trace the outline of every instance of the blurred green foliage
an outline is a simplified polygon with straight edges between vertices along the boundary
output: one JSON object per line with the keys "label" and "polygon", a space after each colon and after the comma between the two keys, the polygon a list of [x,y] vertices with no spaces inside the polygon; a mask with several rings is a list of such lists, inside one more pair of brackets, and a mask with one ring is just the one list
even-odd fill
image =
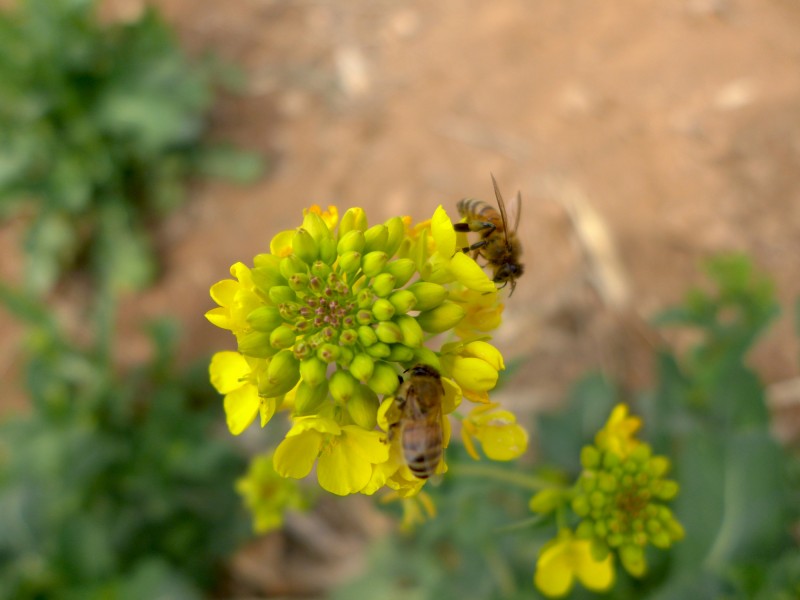
{"label": "blurred green foliage", "polygon": [[244,470],[245,460],[234,451],[226,436],[217,442],[211,427],[221,422],[221,408],[203,370],[194,377],[178,374],[172,360],[175,330],[165,322],[150,328],[155,354],[151,362],[123,374],[116,373],[103,343],[85,351],[60,336],[47,312],[2,289],[5,302],[32,321],[31,349],[25,377],[32,405],[31,415],[0,422],[0,598],[29,599],[85,599],[202,598],[201,591],[219,583],[219,562],[233,551],[250,527],[232,485]]}
{"label": "blurred green foliage", "polygon": [[35,292],[48,292],[67,269],[88,268],[101,284],[117,289],[139,289],[151,282],[157,270],[148,231],[156,219],[182,202],[187,175],[205,173],[245,181],[253,180],[261,172],[261,160],[254,155],[221,146],[203,144],[213,97],[213,83],[218,80],[211,62],[203,64],[191,62],[178,45],[171,31],[151,8],[131,23],[99,23],[92,0],[20,0],[15,11],[0,12],[0,219],[21,213],[30,222],[25,239],[27,286]]}
{"label": "blurred green foliage", "polygon": [[[379,542],[373,550],[367,575],[340,588],[334,598],[356,600],[379,597],[422,600],[539,598],[531,582],[539,549],[556,532],[554,523],[527,512],[528,484],[564,477],[573,481],[579,472],[579,450],[592,440],[617,402],[630,402],[641,415],[655,452],[669,456],[673,462],[672,475],[682,488],[674,505],[676,516],[686,529],[686,538],[667,552],[648,549],[649,570],[644,578],[636,581],[617,567],[617,585],[606,594],[593,594],[576,585],[569,598],[604,597],[622,599],[747,598],[787,600],[800,597],[800,548],[790,532],[799,519],[800,461],[771,437],[763,382],[746,363],[748,351],[778,311],[771,284],[744,256],[725,256],[709,262],[710,289],[691,291],[683,304],[658,316],[657,325],[690,328],[700,341],[683,353],[665,346],[657,352],[657,378],[653,389],[630,395],[601,374],[590,374],[576,384],[562,412],[539,416],[537,465],[514,469],[473,463],[456,445],[448,450],[449,474],[438,487],[428,487],[440,513],[408,537],[400,533]],[[516,488],[508,484],[517,480],[523,484]]]}

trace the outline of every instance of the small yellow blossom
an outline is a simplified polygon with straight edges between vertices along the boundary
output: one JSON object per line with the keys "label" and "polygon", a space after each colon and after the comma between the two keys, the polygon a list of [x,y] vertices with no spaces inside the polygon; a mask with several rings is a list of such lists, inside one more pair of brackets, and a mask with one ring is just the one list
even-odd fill
{"label": "small yellow blossom", "polygon": [[329,230],[333,231],[336,227],[339,218],[338,209],[335,205],[329,205],[325,211],[318,205],[312,205],[310,208],[302,210],[305,217],[309,213],[315,214],[321,217],[322,220],[328,228]]}
{"label": "small yellow blossom", "polygon": [[481,443],[484,452],[489,459],[500,461],[508,461],[517,458],[523,454],[527,448],[528,436],[526,430],[516,423],[516,416],[509,411],[499,409],[499,404],[495,403],[481,405],[474,408],[462,423],[461,435],[466,449],[475,460],[480,459],[473,442],[473,437]]}
{"label": "small yellow blossom", "polygon": [[505,305],[499,301],[500,294],[496,291],[489,293],[464,288],[460,290],[450,292],[449,298],[464,309],[465,315],[455,328],[455,333],[459,338],[466,339],[485,334],[498,328],[502,322],[502,315]]}
{"label": "small yellow blossom", "polygon": [[339,425],[334,419],[323,416],[296,417],[292,427],[276,450],[274,457],[275,470],[284,477],[301,478],[309,474],[317,458],[317,476],[321,487],[339,496],[360,492],[370,481],[374,465],[386,462],[389,456],[389,447],[382,432],[368,431],[356,425]]}
{"label": "small yellow blossom", "polygon": [[275,398],[268,399],[259,397],[256,379],[259,371],[265,363],[263,360],[244,357],[237,352],[223,351],[215,354],[212,358],[209,369],[211,383],[219,393],[224,395],[224,408],[229,429],[233,435],[238,435],[244,431],[260,413],[262,428],[273,417],[279,403]]}
{"label": "small yellow blossom", "polygon": [[590,541],[575,539],[570,531],[563,530],[558,537],[547,544],[541,550],[534,577],[534,582],[538,589],[548,597],[557,597],[565,595],[571,590],[577,577],[583,586],[592,591],[601,592],[608,590],[614,583],[615,574],[612,555],[608,554],[603,560],[597,561],[592,554]]}
{"label": "small yellow blossom", "polygon": [[254,457],[245,476],[237,480],[235,486],[236,491],[242,496],[245,504],[252,515],[254,532],[261,534],[279,528],[283,523],[285,511],[290,508],[303,508],[305,503],[300,490],[295,481],[285,479],[276,473],[273,466],[273,458],[271,454]]}
{"label": "small yellow blossom", "polygon": [[595,442],[599,449],[613,452],[621,458],[627,457],[641,442],[634,437],[642,425],[641,418],[628,416],[628,406],[622,403],[616,405],[603,428],[596,435]]}
{"label": "small yellow blossom", "polygon": [[499,376],[499,371],[505,368],[502,354],[492,345],[484,341],[477,341],[445,344],[442,348],[441,362],[442,372],[455,381],[461,389],[464,397],[473,402],[488,403],[489,399],[488,391],[494,388]]}
{"label": "small yellow blossom", "polygon": [[208,311],[205,316],[212,323],[220,328],[227,329],[236,334],[248,330],[247,316],[262,304],[255,290],[250,269],[240,261],[231,266],[230,271],[236,280],[227,279],[214,284],[211,288],[210,293],[212,298],[219,306]]}

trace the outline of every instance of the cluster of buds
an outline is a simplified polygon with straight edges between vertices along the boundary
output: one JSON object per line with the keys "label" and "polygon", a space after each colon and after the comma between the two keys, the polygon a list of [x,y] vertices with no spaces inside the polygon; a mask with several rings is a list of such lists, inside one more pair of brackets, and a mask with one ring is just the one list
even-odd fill
{"label": "cluster of buds", "polygon": [[[292,427],[274,453],[274,469],[280,476],[302,478],[316,465],[320,487],[337,494],[372,493],[387,485],[405,497],[418,493],[425,481],[414,478],[403,465],[397,439],[392,439],[384,416],[405,370],[420,363],[440,371],[445,391],[442,415],[455,411],[463,397],[474,403],[486,403],[504,365],[501,353],[486,341],[486,331],[500,324],[502,309],[495,285],[473,259],[458,250],[456,233],[446,212],[439,206],[431,219],[412,227],[408,219],[396,217],[370,227],[362,208],[348,209],[339,221],[335,207],[304,210],[302,227],[277,234],[270,243],[270,252],[255,256],[252,268],[238,262],[231,267],[232,278],[213,285],[210,294],[219,306],[206,314],[211,322],[234,333],[238,351],[219,352],[211,359],[211,383],[223,394],[228,427],[234,435],[242,432],[259,416],[263,428],[279,410],[288,412]],[[527,439],[506,410],[500,420],[475,419],[471,436],[478,440],[491,439],[492,453],[507,460],[523,453]],[[442,345],[432,345],[438,334],[453,332],[461,339]],[[508,427],[513,448],[502,452],[503,427]],[[492,427],[492,435],[483,436],[475,429]]]}
{"label": "cluster of buds", "polygon": [[613,410],[606,424],[595,436],[595,443],[583,448],[581,454],[582,471],[573,488],[567,491],[549,489],[538,493],[531,501],[532,511],[544,513],[561,510],[567,502],[579,521],[574,531],[563,527],[557,538],[542,549],[534,582],[546,595],[560,596],[571,586],[573,574],[587,587],[597,591],[607,590],[613,582],[613,555],[618,555],[623,568],[634,577],[641,577],[646,571],[645,549],[649,544],[664,550],[684,537],[684,530],[666,503],[678,494],[678,483],[665,477],[670,468],[670,461],[664,456],[654,455],[649,445],[634,437],[641,425],[641,419],[629,415],[627,405],[619,404]]}

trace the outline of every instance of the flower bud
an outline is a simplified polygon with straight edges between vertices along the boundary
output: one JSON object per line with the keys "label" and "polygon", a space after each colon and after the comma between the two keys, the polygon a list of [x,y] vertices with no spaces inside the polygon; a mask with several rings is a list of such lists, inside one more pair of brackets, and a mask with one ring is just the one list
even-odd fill
{"label": "flower bud", "polygon": [[306,263],[310,264],[316,260],[318,256],[318,247],[317,243],[308,231],[301,227],[295,233],[292,241],[293,253]]}
{"label": "flower bud", "polygon": [[359,267],[361,263],[361,254],[357,251],[349,251],[340,255],[339,260],[339,270],[345,273],[354,273]]}
{"label": "flower bud", "polygon": [[309,345],[305,341],[301,341],[293,345],[292,350],[294,355],[297,359],[301,361],[306,359],[310,356],[312,351]]}
{"label": "flower bud", "polygon": [[317,350],[317,357],[327,363],[331,363],[335,361],[339,358],[340,354],[340,346],[329,343],[323,343]]}
{"label": "flower bud", "polygon": [[281,325],[273,330],[270,335],[270,343],[274,348],[283,349],[292,347],[296,340],[296,335],[294,330],[287,325]]}
{"label": "flower bud", "polygon": [[564,493],[557,489],[549,488],[540,491],[533,496],[528,504],[531,511],[541,514],[548,514],[556,510],[563,503],[564,497]]}
{"label": "flower bud", "polygon": [[581,494],[574,497],[571,504],[573,511],[580,517],[585,517],[589,514],[590,510],[588,499],[586,495]]}
{"label": "flower bud", "polygon": [[318,242],[319,250],[319,256],[320,260],[329,265],[333,264],[337,257],[337,242],[332,236],[330,237],[326,237]]}
{"label": "flower bud", "polygon": [[295,395],[295,414],[299,416],[315,414],[327,397],[328,391],[328,383],[325,379],[318,386],[311,386],[305,380],[301,380],[297,388]]}
{"label": "flower bud", "polygon": [[277,272],[279,271],[279,266],[281,257],[270,253],[260,253],[254,257],[253,262],[254,268],[262,268],[271,269]]}
{"label": "flower bud", "polygon": [[378,323],[375,329],[375,332],[379,341],[389,344],[394,344],[402,341],[403,337],[402,331],[398,325],[391,321],[384,321]]}
{"label": "flower bud", "polygon": [[419,281],[408,287],[408,291],[412,292],[417,300],[415,308],[420,311],[427,311],[439,306],[444,302],[448,295],[448,291],[444,286],[434,283]]}
{"label": "flower bud", "polygon": [[283,319],[281,316],[277,307],[269,306],[262,306],[250,312],[246,319],[250,326],[257,331],[268,332],[272,330],[283,323]]}
{"label": "flower bud", "polygon": [[273,267],[261,267],[253,268],[250,272],[253,280],[253,284],[262,292],[267,293],[273,286],[286,285],[286,280],[281,274],[278,266]]}
{"label": "flower bud", "polygon": [[370,286],[375,295],[382,298],[387,297],[395,288],[395,278],[393,275],[384,272],[376,276],[373,280]]}
{"label": "flower bud", "polygon": [[379,224],[373,226],[366,230],[364,234],[365,240],[364,253],[366,254],[373,251],[378,251],[385,252],[385,248],[388,238],[388,231],[384,225]]}
{"label": "flower bud", "polygon": [[352,230],[358,230],[364,232],[367,228],[367,219],[364,210],[358,207],[354,207],[349,209],[348,209],[342,217],[338,230],[340,240],[345,235]]}
{"label": "flower bud", "polygon": [[286,285],[276,286],[269,289],[268,295],[271,301],[272,302],[277,305],[287,302],[295,301],[297,297],[294,291]]}
{"label": "flower bud", "polygon": [[287,281],[290,280],[291,276],[296,273],[300,273],[307,274],[308,268],[306,263],[295,254],[291,254],[283,258],[280,263],[280,273]]}
{"label": "flower bud", "polygon": [[284,394],[290,391],[298,382],[300,378],[299,366],[299,362],[290,350],[280,350],[270,361],[266,373],[259,377],[258,381],[259,395],[263,397],[270,398]]}
{"label": "flower bud", "polygon": [[414,348],[415,363],[420,363],[432,366],[441,372],[441,366],[439,357],[436,353],[425,347],[421,346],[417,348]]}
{"label": "flower bud", "polygon": [[390,347],[390,354],[388,358],[390,361],[402,363],[409,363],[413,361],[414,357],[414,350],[402,344],[392,344]]}
{"label": "flower bud", "polygon": [[374,344],[378,341],[377,335],[375,331],[372,327],[365,325],[361,325],[357,331],[359,340],[363,346],[368,347]]}
{"label": "flower bud", "polygon": [[332,237],[329,229],[320,215],[311,211],[307,211],[304,216],[303,221],[302,228],[308,232],[317,243],[318,243],[327,237]]}
{"label": "flower bud", "polygon": [[379,274],[387,263],[389,257],[384,251],[373,251],[364,255],[362,262],[362,270],[367,277],[373,277]]}
{"label": "flower bud", "polygon": [[340,405],[344,405],[352,396],[356,388],[359,384],[349,371],[338,369],[332,375],[330,379],[329,388],[330,394]]}
{"label": "flower bud", "polygon": [[373,322],[372,313],[368,310],[359,310],[356,316],[356,320],[358,324],[363,325],[368,325]]}
{"label": "flower bud", "polygon": [[371,377],[373,373],[375,360],[370,356],[364,353],[360,353],[355,355],[350,365],[349,370],[354,377],[362,383],[366,383]]}
{"label": "flower bud", "polygon": [[399,288],[405,285],[410,279],[416,271],[416,266],[413,260],[406,258],[402,258],[387,263],[384,267],[383,271],[394,276],[395,278],[395,287]]}
{"label": "flower bud", "polygon": [[399,384],[398,376],[395,370],[388,363],[381,361],[376,361],[373,374],[368,383],[370,389],[380,395],[384,396],[393,394]]}
{"label": "flower bud", "polygon": [[296,292],[303,292],[307,290],[309,285],[309,278],[308,274],[299,272],[290,276],[288,280],[289,287]]}
{"label": "flower bud", "polygon": [[357,385],[352,395],[346,403],[346,407],[351,417],[356,424],[365,429],[370,431],[374,429],[377,423],[377,412],[379,404],[377,396],[370,388],[364,385]]}
{"label": "flower bud", "polygon": [[337,253],[341,256],[349,252],[355,251],[361,253],[364,248],[366,242],[364,233],[358,230],[353,230],[341,237],[337,245]]}
{"label": "flower bud", "polygon": [[398,290],[390,295],[388,299],[389,301],[394,307],[397,313],[404,314],[415,308],[417,300],[413,293],[407,290]]}
{"label": "flower bud", "polygon": [[391,353],[391,349],[388,344],[382,342],[378,342],[366,348],[365,350],[367,354],[375,358],[388,358]]}
{"label": "flower bud", "polygon": [[462,320],[466,314],[464,309],[456,303],[449,301],[445,301],[437,307],[422,313],[417,316],[417,321],[424,331],[431,333],[441,333],[450,330]]}
{"label": "flower bud", "polygon": [[267,358],[276,354],[276,349],[271,346],[269,341],[270,335],[268,332],[253,331],[237,336],[238,350],[242,355],[258,358]]}
{"label": "flower bud", "polygon": [[310,268],[311,274],[323,280],[325,280],[331,273],[331,269],[329,265],[321,260],[317,260],[312,263]]}
{"label": "flower bud", "polygon": [[359,291],[356,297],[356,302],[358,307],[363,309],[370,308],[374,301],[374,293],[371,288],[367,288]]}
{"label": "flower bud", "polygon": [[354,352],[351,348],[343,346],[339,346],[339,355],[337,359],[337,364],[343,367],[348,368],[354,356]]}
{"label": "flower bud", "polygon": [[413,348],[417,348],[422,345],[424,338],[424,333],[421,328],[416,319],[408,315],[400,315],[394,319],[402,333],[402,343],[407,346]]}
{"label": "flower bud", "polygon": [[599,468],[601,455],[595,446],[584,446],[581,450],[580,457],[580,461],[583,468],[589,470]]}
{"label": "flower bud", "polygon": [[405,236],[405,225],[401,217],[393,217],[388,220],[384,224],[388,233],[385,245],[385,250],[389,256],[393,256],[399,248]]}
{"label": "flower bud", "polygon": [[388,321],[395,315],[395,308],[387,299],[379,298],[372,304],[372,313],[377,321]]}
{"label": "flower bud", "polygon": [[312,357],[300,362],[299,371],[302,378],[307,384],[313,387],[317,387],[324,381],[326,381],[327,369],[327,363],[316,357]]}
{"label": "flower bud", "polygon": [[341,332],[339,339],[340,344],[349,346],[355,344],[358,340],[358,334],[356,330],[352,329],[346,329]]}

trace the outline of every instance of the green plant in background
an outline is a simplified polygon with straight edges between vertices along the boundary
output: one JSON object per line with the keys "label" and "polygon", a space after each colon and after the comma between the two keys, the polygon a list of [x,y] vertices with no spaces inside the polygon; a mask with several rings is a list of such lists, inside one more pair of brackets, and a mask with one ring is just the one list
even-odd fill
{"label": "green plant in background", "polygon": [[[800,462],[777,443],[770,434],[763,384],[746,363],[747,353],[777,311],[771,284],[742,256],[728,256],[709,262],[712,291],[692,290],[684,304],[659,316],[657,324],[689,327],[701,335],[699,344],[682,353],[663,346],[657,353],[658,368],[655,389],[628,395],[603,375],[588,375],[575,385],[564,411],[539,417],[537,463],[523,470],[471,464],[455,447],[449,450],[450,472],[457,476],[427,488],[438,508],[438,516],[409,535],[398,533],[374,546],[367,575],[339,589],[334,598],[509,599],[540,597],[530,586],[535,564],[541,591],[573,598],[604,597],[623,599],[745,598],[788,599],[800,597],[800,549],[790,533],[797,522]],[[632,496],[614,475],[619,457],[608,457],[609,449],[628,457],[631,484],[639,486],[637,504],[656,520],[628,521],[634,553],[612,535],[620,516],[613,511],[631,507]],[[619,548],[622,570],[606,564],[609,549]],[[642,417],[631,417],[618,403],[631,400]],[[647,445],[632,436],[641,425]],[[528,501],[538,516],[525,519]],[[672,497],[672,511],[658,504]]]}
{"label": "green plant in background", "polygon": [[32,309],[30,303],[3,290],[3,297],[31,320],[31,345],[26,377],[32,410],[30,415],[0,423],[0,597],[24,600],[38,598],[203,598],[202,590],[218,584],[220,563],[244,537],[249,526],[234,488],[234,481],[244,470],[245,462],[225,440],[216,441],[211,427],[219,417],[216,398],[203,379],[177,375],[172,359],[175,330],[164,322],[151,328],[155,354],[151,361],[125,374],[116,373],[104,343],[83,351],[59,334],[46,312]]}
{"label": "green plant in background", "polygon": [[21,0],[15,11],[0,12],[0,219],[19,213],[29,222],[25,239],[27,287],[35,292],[47,292],[66,270],[87,267],[100,282],[113,288],[138,289],[151,282],[157,269],[148,230],[156,220],[183,200],[183,185],[188,175],[206,173],[247,181],[260,174],[260,158],[227,147],[203,145],[213,96],[211,63],[203,66],[188,60],[169,29],[151,8],[131,23],[103,24],[96,19],[93,0]]}

